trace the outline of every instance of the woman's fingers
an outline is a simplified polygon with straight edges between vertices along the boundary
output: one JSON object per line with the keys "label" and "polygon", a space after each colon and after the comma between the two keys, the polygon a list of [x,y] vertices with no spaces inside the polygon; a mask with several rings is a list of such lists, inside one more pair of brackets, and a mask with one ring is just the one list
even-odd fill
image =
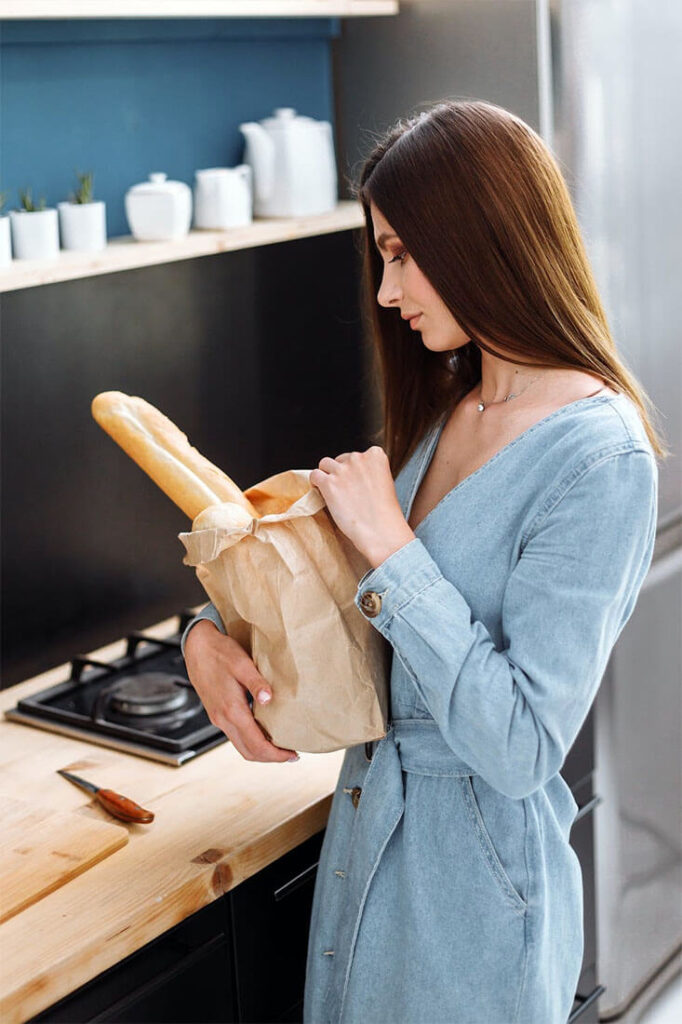
{"label": "woman's fingers", "polygon": [[243,757],[249,760],[268,762],[285,762],[297,755],[295,751],[277,747],[267,739],[262,729],[256,721],[246,702],[244,708],[233,705],[230,709],[229,720],[226,733]]}
{"label": "woman's fingers", "polygon": [[318,464],[318,468],[327,472],[332,472],[336,469],[338,469],[338,463],[346,462],[347,461],[359,453],[350,453],[346,452],[340,454],[334,458],[330,457],[323,457]]}
{"label": "woman's fingers", "polygon": [[227,727],[226,733],[234,743],[235,735],[237,740],[235,744],[241,755],[253,760],[268,761],[285,761],[296,755],[295,751],[277,747],[266,738],[262,728],[255,719],[246,697],[246,691],[250,692],[253,698],[263,705],[273,698],[272,689],[247,653],[240,647],[236,652],[231,667],[237,690],[231,698],[225,712]]}
{"label": "woman's fingers", "polygon": [[235,648],[231,664],[232,673],[240,684],[247,689],[259,704],[268,704],[273,695],[271,686],[258,670],[255,664],[244,649],[235,642]]}
{"label": "woman's fingers", "polygon": [[214,625],[200,623],[192,628],[185,646],[185,658],[189,677],[202,702],[211,723],[225,733],[240,754],[247,760],[284,762],[295,756],[295,751],[277,747],[268,740],[253,715],[246,696],[247,689],[257,699],[260,692],[266,692],[273,699],[272,688],[262,676],[247,652],[236,640],[219,632]]}

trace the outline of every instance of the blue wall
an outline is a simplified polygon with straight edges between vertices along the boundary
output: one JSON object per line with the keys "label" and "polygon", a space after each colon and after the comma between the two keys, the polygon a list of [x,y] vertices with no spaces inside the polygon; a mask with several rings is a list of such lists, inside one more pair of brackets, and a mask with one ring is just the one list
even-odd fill
{"label": "blue wall", "polygon": [[49,207],[66,198],[76,185],[75,168],[94,171],[95,197],[107,202],[107,235],[129,234],[122,201],[126,190],[156,170],[192,185],[196,169],[213,166],[233,166],[243,159],[243,140],[238,123],[267,117],[276,106],[292,106],[301,114],[333,122],[331,39],[339,34],[339,18],[315,19],[118,20],[5,22],[0,25],[0,190],[8,193],[5,211],[18,207],[18,189],[30,186],[35,198],[45,195]]}

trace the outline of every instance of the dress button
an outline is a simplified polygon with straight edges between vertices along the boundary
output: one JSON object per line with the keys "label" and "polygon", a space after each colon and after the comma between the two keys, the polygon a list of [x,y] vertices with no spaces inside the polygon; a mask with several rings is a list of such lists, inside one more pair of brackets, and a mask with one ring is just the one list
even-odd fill
{"label": "dress button", "polygon": [[366,591],[361,596],[360,605],[364,614],[368,617],[372,618],[377,616],[381,610],[382,600],[380,595],[372,591]]}
{"label": "dress button", "polygon": [[349,787],[344,787],[343,792],[351,795],[351,797],[354,807],[357,808],[362,791],[361,787],[356,786],[351,788]]}

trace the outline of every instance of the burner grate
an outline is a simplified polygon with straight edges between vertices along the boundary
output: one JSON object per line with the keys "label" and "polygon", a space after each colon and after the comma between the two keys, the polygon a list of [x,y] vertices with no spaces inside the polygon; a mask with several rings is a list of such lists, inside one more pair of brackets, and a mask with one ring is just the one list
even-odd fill
{"label": "burner grate", "polygon": [[79,654],[72,659],[70,679],[19,701],[16,708],[4,713],[7,718],[98,742],[177,765],[227,740],[224,733],[212,724],[187,676],[180,648],[180,639],[191,613],[184,611],[179,617],[178,633],[168,638],[151,637],[141,632],[131,633],[126,639],[126,655],[109,663]]}

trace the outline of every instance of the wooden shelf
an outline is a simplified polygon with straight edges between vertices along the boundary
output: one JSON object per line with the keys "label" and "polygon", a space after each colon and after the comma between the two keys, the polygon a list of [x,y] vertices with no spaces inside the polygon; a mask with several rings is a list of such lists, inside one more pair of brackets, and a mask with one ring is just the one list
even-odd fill
{"label": "wooden shelf", "polygon": [[257,219],[247,226],[220,231],[194,230],[180,239],[160,242],[137,242],[130,235],[110,239],[106,249],[95,253],[61,251],[56,259],[40,261],[28,260],[13,260],[9,268],[0,270],[0,293],[20,289],[187,259],[362,227],[365,222],[361,204],[355,201],[344,200],[339,202],[334,210],[323,214],[297,218]]}
{"label": "wooden shelf", "polygon": [[0,0],[0,19],[133,18],[302,17],[347,17],[398,14],[398,0]]}

